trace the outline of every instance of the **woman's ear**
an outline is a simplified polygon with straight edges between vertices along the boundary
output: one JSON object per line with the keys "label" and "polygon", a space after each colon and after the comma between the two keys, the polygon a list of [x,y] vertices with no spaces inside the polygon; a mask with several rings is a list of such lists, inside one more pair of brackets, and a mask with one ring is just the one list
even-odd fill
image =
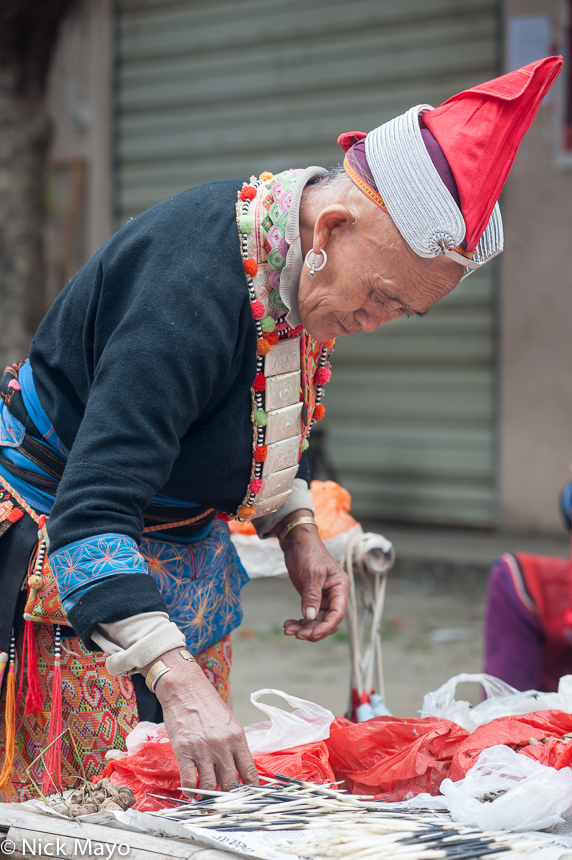
{"label": "woman's ear", "polygon": [[340,203],[328,206],[321,210],[317,217],[314,225],[313,244],[313,249],[315,253],[319,252],[320,248],[326,250],[329,244],[337,231],[346,229],[352,225],[355,220],[354,213],[346,206]]}

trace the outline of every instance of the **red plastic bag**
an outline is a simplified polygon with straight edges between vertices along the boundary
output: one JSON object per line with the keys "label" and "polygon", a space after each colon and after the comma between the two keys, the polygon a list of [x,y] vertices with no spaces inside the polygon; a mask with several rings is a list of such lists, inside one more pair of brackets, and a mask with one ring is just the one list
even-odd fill
{"label": "red plastic bag", "polygon": [[[317,783],[343,779],[350,793],[371,795],[387,800],[401,800],[409,794],[425,792],[436,795],[442,780],[447,776],[454,781],[462,779],[484,749],[502,743],[543,764],[559,769],[572,765],[572,741],[567,743],[561,738],[572,731],[572,715],[561,711],[540,711],[515,717],[503,717],[481,726],[471,734],[455,723],[441,718],[407,719],[379,717],[357,724],[338,717],[332,722],[329,739],[272,753],[255,755],[254,760],[259,774],[270,777],[277,773]],[[109,762],[101,776],[110,776],[113,783],[130,786],[136,797],[135,809],[151,812],[164,806],[165,802],[148,796],[149,792],[181,799],[179,769],[170,743],[151,743],[134,755]],[[541,742],[548,737],[547,743],[530,744],[531,737]]]}
{"label": "red plastic bag", "polygon": [[[170,743],[156,743],[150,742],[134,755],[109,762],[97,780],[109,776],[113,784],[127,786],[133,791],[136,799],[135,808],[140,811],[153,811],[164,807],[167,802],[147,796],[151,793],[182,799],[188,799],[177,789],[181,782],[179,768]],[[274,753],[255,755],[254,761],[260,775],[271,777],[275,773],[302,779],[320,784],[334,780],[334,775],[328,762],[328,751],[324,741],[313,743]]]}
{"label": "red plastic bag", "polygon": [[[560,769],[572,763],[572,742],[566,743],[561,740],[564,735],[572,731],[572,715],[562,711],[546,710],[512,717],[502,717],[480,726],[461,743],[455,753],[448,776],[454,781],[462,779],[484,749],[500,744],[506,745],[544,765]],[[548,743],[529,744],[531,738],[541,742],[548,737]]]}
{"label": "red plastic bag", "polygon": [[102,773],[95,781],[108,776],[113,784],[127,786],[133,791],[136,800],[135,809],[143,812],[156,810],[164,807],[167,802],[147,796],[149,792],[181,799],[187,799],[178,789],[181,783],[179,768],[170,743],[156,743],[150,742],[134,755],[108,762]]}
{"label": "red plastic bag", "polygon": [[401,719],[389,717],[377,717],[362,723],[356,724],[339,717],[332,723],[330,737],[325,743],[329,751],[330,764],[337,779],[344,779],[348,790],[355,794],[368,794],[388,800],[401,800],[409,793],[428,792],[433,795],[438,794],[440,782],[449,774],[452,758],[459,744],[467,738],[468,732],[455,723],[447,720],[431,717],[422,719]]}
{"label": "red plastic bag", "polygon": [[330,766],[327,746],[325,741],[320,741],[273,753],[255,755],[254,760],[258,773],[263,776],[271,777],[277,773],[320,784],[335,780],[334,774]]}

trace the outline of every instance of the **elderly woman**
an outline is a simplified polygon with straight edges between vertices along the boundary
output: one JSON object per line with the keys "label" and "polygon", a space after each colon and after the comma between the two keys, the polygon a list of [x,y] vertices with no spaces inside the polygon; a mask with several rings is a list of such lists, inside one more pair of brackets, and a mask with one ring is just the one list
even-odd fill
{"label": "elderly woman", "polygon": [[[163,720],[179,763],[183,787],[211,788],[258,780],[242,729],[227,706],[230,633],[241,621],[239,592],[246,578],[230,541],[227,519],[252,519],[260,537],[278,536],[293,584],[301,595],[302,619],[285,621],[285,634],[315,642],[336,631],[342,620],[348,592],[347,578],[320,542],[314,520],[305,455],[311,424],[323,416],[322,391],[330,376],[328,357],[338,336],[376,329],[403,314],[423,314],[465,276],[502,250],[502,227],[496,203],[520,142],[562,61],[553,57],[456,96],[435,110],[423,104],[368,134],[343,134],[344,166],[328,172],[318,167],[213,183],[187,191],[145,212],[114,235],[65,288],[38,329],[28,361],[8,368],[2,382],[0,447],[1,517],[0,565],[5,598],[0,621],[1,649],[8,665],[5,699],[5,753],[0,789],[25,796],[23,767],[67,727],[69,736],[49,747],[48,768],[55,781],[73,778],[73,754],[84,750],[84,765],[100,766],[102,755],[134,722],[125,675],[133,680],[140,719]],[[103,724],[112,726],[104,740],[96,733]]]}

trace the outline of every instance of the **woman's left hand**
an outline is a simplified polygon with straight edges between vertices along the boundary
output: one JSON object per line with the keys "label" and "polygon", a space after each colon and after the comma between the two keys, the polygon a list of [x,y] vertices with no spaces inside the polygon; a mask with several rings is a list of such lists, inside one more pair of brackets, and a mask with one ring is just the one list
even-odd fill
{"label": "woman's left hand", "polygon": [[301,596],[303,618],[299,620],[288,619],[284,625],[284,632],[299,639],[311,641],[318,641],[337,631],[343,619],[351,583],[347,575],[331,556],[319,537],[316,527],[312,525],[299,525],[287,535],[283,547],[286,565],[292,582]]}

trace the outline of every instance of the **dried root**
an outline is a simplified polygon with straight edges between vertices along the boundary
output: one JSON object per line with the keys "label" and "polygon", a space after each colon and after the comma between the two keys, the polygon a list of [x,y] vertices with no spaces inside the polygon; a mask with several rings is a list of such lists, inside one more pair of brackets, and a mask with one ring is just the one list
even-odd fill
{"label": "dried root", "polygon": [[124,786],[116,786],[111,783],[108,777],[94,784],[83,781],[81,786],[73,791],[71,795],[65,801],[59,800],[47,800],[48,804],[56,811],[71,818],[74,818],[96,812],[102,809],[108,810],[123,811],[133,806],[136,801],[132,790]]}

